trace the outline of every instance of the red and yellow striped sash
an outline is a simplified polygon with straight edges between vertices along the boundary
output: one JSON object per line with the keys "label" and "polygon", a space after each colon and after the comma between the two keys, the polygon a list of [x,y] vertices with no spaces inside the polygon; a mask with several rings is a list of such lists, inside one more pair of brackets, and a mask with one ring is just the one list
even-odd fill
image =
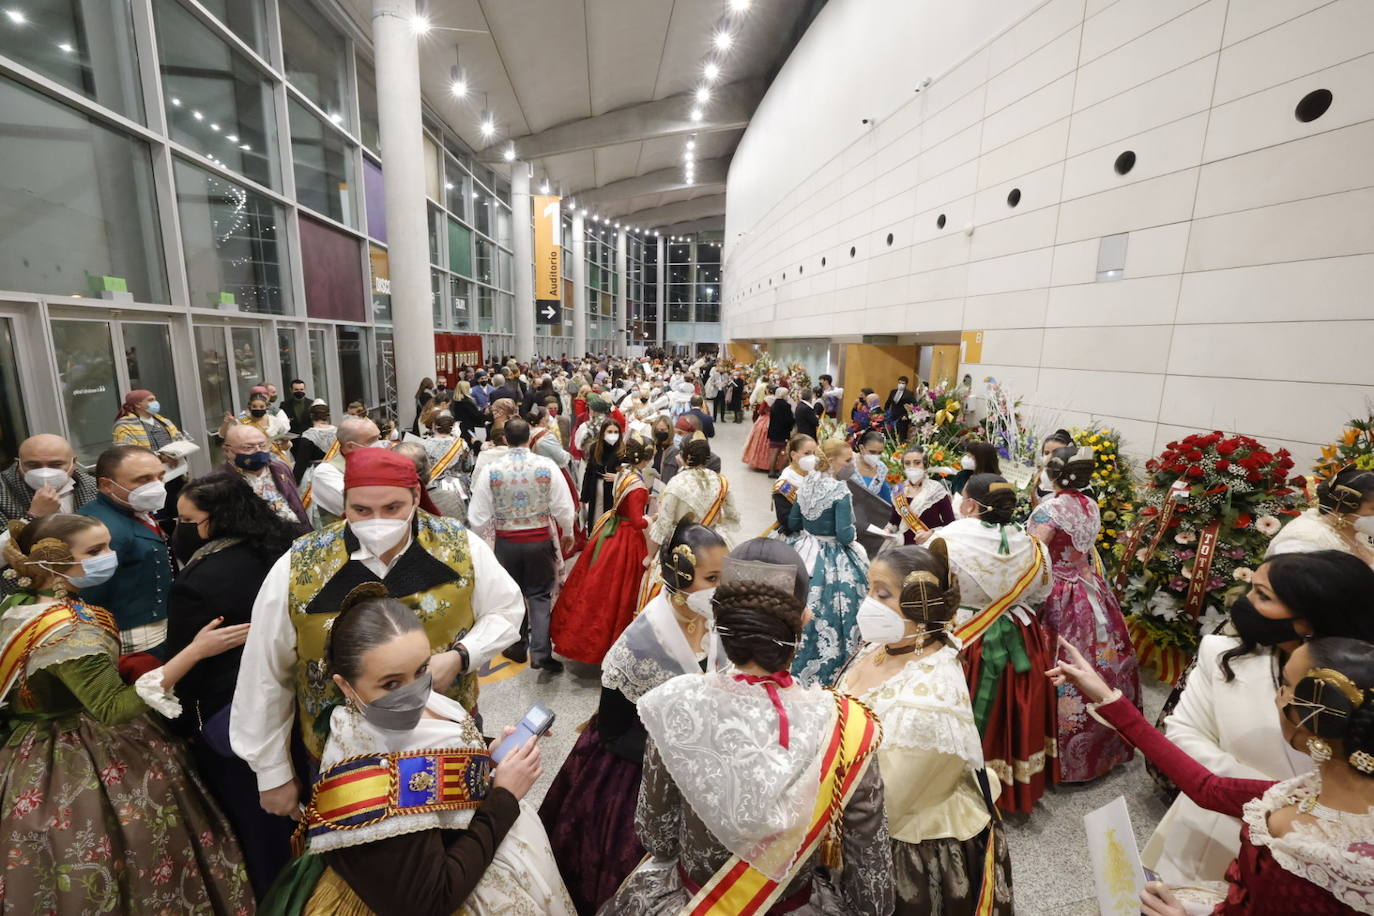
{"label": "red and yellow striped sash", "polygon": [[103,608],[82,603],[61,602],[52,605],[18,628],[0,651],[0,697],[7,696],[17,680],[24,676],[25,665],[32,652],[42,646],[62,640],[71,634],[80,622],[91,623],[102,628],[117,641],[119,631],[112,615]]}
{"label": "red and yellow striped sash", "polygon": [[[331,462],[333,458],[339,454],[340,444],[337,437],[318,464],[325,464]],[[312,481],[301,495],[301,500],[303,508],[308,510],[312,503],[313,485],[313,473],[312,476]]]}
{"label": "red and yellow striped sash", "polygon": [[1002,613],[1012,606],[1043,572],[1046,565],[1044,544],[1032,538],[1033,560],[1008,592],[988,605],[968,621],[955,630],[955,634],[966,646],[973,641],[981,638],[990,626],[1000,617]]}
{"label": "red and yellow striped sash", "polygon": [[[779,479],[774,485],[772,491],[774,495],[783,495],[790,504],[795,504],[798,496],[798,487],[789,481]],[[781,526],[775,519],[758,537],[768,537]]]}
{"label": "red and yellow striped sash", "polygon": [[460,436],[455,436],[455,441],[450,447],[432,466],[429,473],[429,479],[433,481],[438,480],[453,462],[462,452],[466,446],[465,442]]}
{"label": "red and yellow striped sash", "polygon": [[[876,719],[857,700],[837,695],[840,713],[822,759],[819,789],[810,824],[796,859],[796,867],[803,867],[829,832],[829,828],[852,796],[865,771],[871,755],[881,741],[881,732]],[[790,881],[773,881],[735,855],[703,885],[683,911],[684,916],[756,916],[767,912]]]}
{"label": "red and yellow striped sash", "polygon": [[637,487],[646,488],[642,473],[636,469],[623,474],[616,484],[611,506],[598,517],[588,537],[588,541],[595,541],[604,527],[613,517],[624,498]]}

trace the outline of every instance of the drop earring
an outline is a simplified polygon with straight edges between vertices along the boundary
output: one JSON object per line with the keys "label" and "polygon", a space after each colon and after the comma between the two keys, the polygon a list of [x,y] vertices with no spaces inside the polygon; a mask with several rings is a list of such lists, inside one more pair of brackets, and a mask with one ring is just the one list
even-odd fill
{"label": "drop earring", "polygon": [[1314,737],[1307,740],[1306,745],[1309,756],[1317,763],[1323,763],[1329,761],[1332,756],[1332,750],[1329,744],[1319,737]]}

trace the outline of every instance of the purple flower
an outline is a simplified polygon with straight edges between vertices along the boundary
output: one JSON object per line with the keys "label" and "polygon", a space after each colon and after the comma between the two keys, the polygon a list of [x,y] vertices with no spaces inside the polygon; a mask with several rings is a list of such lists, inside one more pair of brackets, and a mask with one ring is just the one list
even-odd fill
{"label": "purple flower", "polygon": [[1178,559],[1183,560],[1189,560],[1195,557],[1195,551],[1190,549],[1185,549],[1177,552]]}
{"label": "purple flower", "polygon": [[1188,583],[1184,578],[1176,576],[1169,581],[1168,588],[1175,591],[1182,591],[1186,589]]}
{"label": "purple flower", "polygon": [[1248,552],[1242,547],[1238,547],[1228,552],[1228,555],[1231,559],[1240,560],[1245,558]]}

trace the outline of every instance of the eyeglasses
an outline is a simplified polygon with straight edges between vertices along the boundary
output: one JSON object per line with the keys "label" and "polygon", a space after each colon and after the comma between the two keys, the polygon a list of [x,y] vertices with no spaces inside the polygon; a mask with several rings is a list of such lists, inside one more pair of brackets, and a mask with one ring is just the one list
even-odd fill
{"label": "eyeglasses", "polygon": [[251,454],[268,449],[268,444],[264,439],[263,441],[243,444],[238,446],[225,446],[228,450],[237,454]]}

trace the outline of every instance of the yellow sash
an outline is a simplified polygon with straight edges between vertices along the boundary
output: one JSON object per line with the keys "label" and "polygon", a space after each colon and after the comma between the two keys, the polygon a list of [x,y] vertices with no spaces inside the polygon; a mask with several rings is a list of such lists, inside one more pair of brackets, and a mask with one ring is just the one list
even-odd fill
{"label": "yellow sash", "polygon": [[988,605],[969,620],[955,630],[955,635],[967,646],[973,641],[979,639],[1004,611],[1011,607],[1041,574],[1046,565],[1045,556],[1045,546],[1040,542],[1032,538],[1033,560],[1008,592]]}
{"label": "yellow sash", "polygon": [[911,510],[910,503],[904,493],[904,487],[900,487],[893,492],[894,506],[903,520],[913,532],[928,531],[929,529],[920,519],[918,515]]}
{"label": "yellow sash", "polygon": [[595,523],[591,532],[588,536],[588,542],[595,542],[603,529],[615,515],[616,511],[623,500],[636,486],[647,489],[641,472],[636,469],[622,474],[616,485],[611,507],[601,514]]}
{"label": "yellow sash", "polygon": [[[325,464],[330,462],[339,454],[340,444],[337,437],[318,464]],[[312,481],[301,495],[301,499],[303,508],[308,510],[312,502],[313,486],[313,473],[312,476]]]}
{"label": "yellow sash", "polygon": [[703,526],[710,527],[715,521],[723,507],[729,488],[728,480],[722,475],[717,474],[720,484],[719,491],[714,501],[705,514],[700,522]]}
{"label": "yellow sash", "polygon": [[[824,839],[836,841],[835,828],[866,769],[872,754],[881,741],[881,728],[875,716],[853,698],[837,695],[838,717],[822,761],[819,788],[808,831],[796,859],[796,867],[803,867]],[[732,856],[695,895],[683,911],[684,916],[749,916],[766,913],[791,880],[773,881],[737,856]]]}
{"label": "yellow sash", "polygon": [[465,442],[460,436],[456,436],[453,444],[430,469],[429,478],[432,481],[438,480],[453,462],[462,452],[466,446]]}
{"label": "yellow sash", "polygon": [[62,641],[74,633],[81,622],[93,624],[108,632],[118,645],[119,631],[112,615],[103,608],[75,601],[55,603],[18,628],[4,646],[0,648],[0,698],[7,696],[17,680],[25,679],[25,668],[31,654],[40,647]]}
{"label": "yellow sash", "polygon": [[[779,479],[774,485],[772,491],[774,495],[783,495],[790,504],[795,504],[798,496],[798,487],[788,481]],[[781,526],[775,519],[758,537],[768,537]]]}

